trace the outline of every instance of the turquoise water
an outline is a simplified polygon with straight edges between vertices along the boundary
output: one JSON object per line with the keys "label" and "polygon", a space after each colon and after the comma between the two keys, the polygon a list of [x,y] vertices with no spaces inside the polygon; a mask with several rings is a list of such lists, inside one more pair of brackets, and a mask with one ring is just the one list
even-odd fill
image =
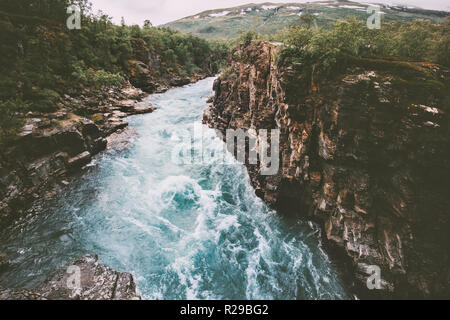
{"label": "turquoise water", "polygon": [[[193,131],[194,123],[200,123],[207,99],[211,94],[213,78],[209,78],[195,84],[148,97],[149,101],[159,108],[151,114],[129,118],[130,124],[139,133],[131,147],[121,151],[109,151],[102,154],[56,198],[46,202],[42,214],[2,232],[0,250],[6,252],[12,260],[11,266],[0,278],[0,286],[31,288],[44,280],[53,271],[73,258],[88,253],[97,253],[101,261],[115,269],[133,273],[140,293],[145,299],[343,299],[348,297],[335,270],[321,248],[317,230],[306,223],[287,224],[256,197],[244,167],[227,154],[223,154],[223,142],[216,137],[213,130],[205,128],[204,150],[215,150],[213,160],[205,164],[182,165],[171,161],[172,150],[180,144],[176,137],[187,131]],[[223,165],[222,156],[227,157],[233,164]]]}

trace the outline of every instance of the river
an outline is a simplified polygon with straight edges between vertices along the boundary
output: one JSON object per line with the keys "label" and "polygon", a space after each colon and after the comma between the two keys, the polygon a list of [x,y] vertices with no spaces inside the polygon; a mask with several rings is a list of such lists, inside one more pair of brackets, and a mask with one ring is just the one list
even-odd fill
{"label": "river", "polygon": [[[0,277],[0,286],[15,288],[32,288],[70,260],[87,253],[97,253],[103,263],[117,270],[129,272],[134,276],[139,292],[144,299],[347,299],[342,282],[332,263],[322,249],[318,230],[306,222],[287,223],[267,207],[255,194],[244,166],[235,161],[230,154],[223,154],[223,142],[216,137],[213,130],[205,128],[204,149],[215,151],[213,160],[207,163],[181,164],[171,160],[172,151],[181,143],[175,138],[187,130],[193,131],[194,123],[200,123],[207,98],[212,95],[213,77],[197,83],[150,96],[146,99],[158,108],[154,113],[129,117],[130,126],[138,132],[131,146],[123,150],[111,150],[101,154],[79,175],[71,179],[69,186],[53,199],[44,202],[42,213],[2,231],[0,251],[6,252],[11,259],[11,266]],[[223,164],[223,156],[230,158],[233,164]]]}

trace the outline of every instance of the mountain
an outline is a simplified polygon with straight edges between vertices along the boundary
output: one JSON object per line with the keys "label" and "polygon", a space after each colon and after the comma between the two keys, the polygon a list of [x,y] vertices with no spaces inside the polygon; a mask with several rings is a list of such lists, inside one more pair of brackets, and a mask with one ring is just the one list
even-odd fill
{"label": "mountain", "polygon": [[[326,25],[341,18],[356,16],[362,19],[367,19],[370,15],[366,12],[369,4],[347,1],[324,1],[305,4],[295,3],[274,3],[252,4],[229,8],[210,10],[163,25],[162,26],[210,39],[230,39],[236,37],[240,31],[254,30],[262,34],[272,34],[285,27],[300,20],[300,16],[306,13],[315,14],[318,26]],[[385,21],[407,21],[417,19],[426,19],[436,22],[441,22],[448,16],[449,12],[427,10],[409,6],[404,7],[379,4]]]}

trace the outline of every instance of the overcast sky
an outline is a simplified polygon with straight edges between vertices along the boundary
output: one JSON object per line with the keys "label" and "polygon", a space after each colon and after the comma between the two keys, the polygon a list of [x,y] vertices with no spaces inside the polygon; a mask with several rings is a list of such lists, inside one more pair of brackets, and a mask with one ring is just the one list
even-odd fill
{"label": "overcast sky", "polygon": [[[159,25],[201,12],[207,10],[231,7],[252,3],[275,2],[295,2],[302,3],[315,1],[302,0],[298,1],[292,0],[277,1],[263,0],[91,0],[94,7],[94,11],[101,10],[114,18],[114,22],[119,23],[123,15],[125,19],[126,24],[138,24],[142,25],[144,20],[148,19],[155,25]],[[443,10],[450,11],[450,0],[374,0],[375,3],[404,4],[430,9]]]}

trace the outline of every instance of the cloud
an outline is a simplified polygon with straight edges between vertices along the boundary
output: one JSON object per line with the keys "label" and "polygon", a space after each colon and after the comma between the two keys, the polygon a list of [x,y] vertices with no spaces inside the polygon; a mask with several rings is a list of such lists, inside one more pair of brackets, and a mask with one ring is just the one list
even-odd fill
{"label": "cloud", "polygon": [[[159,25],[201,12],[207,10],[232,7],[252,3],[256,3],[273,2],[277,3],[294,2],[302,3],[314,1],[309,0],[297,1],[287,0],[283,1],[257,0],[162,0],[91,0],[95,11],[100,10],[113,17],[114,22],[119,23],[123,16],[127,24],[137,24],[142,25],[144,20],[148,19],[155,25]],[[395,1],[385,0],[373,0],[374,3],[403,4],[438,10],[445,10],[450,11],[450,6],[448,0],[401,0]]]}

